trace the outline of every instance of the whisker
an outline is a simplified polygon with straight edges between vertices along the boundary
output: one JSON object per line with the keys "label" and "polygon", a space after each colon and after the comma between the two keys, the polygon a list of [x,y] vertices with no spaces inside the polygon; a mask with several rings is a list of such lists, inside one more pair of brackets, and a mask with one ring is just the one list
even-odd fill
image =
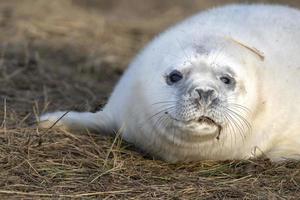
{"label": "whisker", "polygon": [[252,130],[252,126],[251,125],[243,116],[231,109],[227,108],[230,112],[236,116],[237,116],[238,119],[242,120],[247,127],[248,131],[251,131]]}
{"label": "whisker", "polygon": [[154,117],[164,112],[166,112],[171,109],[175,108],[177,106],[172,106],[165,108],[157,112],[147,119],[146,121],[150,120]]}
{"label": "whisker", "polygon": [[168,103],[176,103],[178,101],[159,101],[161,102],[157,102],[150,105],[153,105],[161,104]]}
{"label": "whisker", "polygon": [[232,126],[234,131],[235,141],[236,144],[236,136],[237,138],[236,134],[236,130],[243,139],[243,131],[241,127],[240,128],[239,123],[237,123],[234,117],[233,117],[228,113],[226,113],[226,115],[230,120],[228,121],[232,122]]}
{"label": "whisker", "polygon": [[[229,120],[227,116],[226,113],[223,115],[228,123],[228,129],[230,129],[229,133],[230,131],[231,143],[231,148],[232,146],[232,142],[233,140],[232,139],[233,135],[231,134],[234,134],[234,139],[235,137],[236,138],[236,134],[234,128],[232,127],[232,123],[230,119]],[[235,143],[236,143],[236,139],[235,139]]]}
{"label": "whisker", "polygon": [[246,107],[239,104],[233,103],[229,103],[228,105],[229,107],[233,107],[238,108],[248,113],[249,115],[251,112],[251,110]]}

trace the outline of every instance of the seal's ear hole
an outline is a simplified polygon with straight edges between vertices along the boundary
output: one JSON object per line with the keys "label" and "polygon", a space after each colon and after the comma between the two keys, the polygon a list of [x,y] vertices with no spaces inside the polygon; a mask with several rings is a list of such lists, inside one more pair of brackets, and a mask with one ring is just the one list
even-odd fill
{"label": "seal's ear hole", "polygon": [[179,71],[177,70],[173,70],[172,72],[168,74],[166,78],[167,84],[171,85],[178,82],[183,78],[183,74]]}

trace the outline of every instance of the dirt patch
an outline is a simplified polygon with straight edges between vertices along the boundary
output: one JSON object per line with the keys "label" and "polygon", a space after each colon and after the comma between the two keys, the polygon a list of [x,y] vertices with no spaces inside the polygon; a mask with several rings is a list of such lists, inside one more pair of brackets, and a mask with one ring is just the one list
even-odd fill
{"label": "dirt patch", "polygon": [[[234,1],[193,1],[167,0],[163,1],[115,0],[73,0],[55,1],[29,0],[23,2],[13,0],[0,3],[0,82],[0,155],[0,196],[12,198],[80,198],[135,199],[225,199],[229,198],[244,199],[297,199],[300,195],[300,162],[273,164],[264,159],[252,161],[201,162],[172,165],[161,161],[153,160],[119,139],[109,138],[89,133],[76,134],[68,132],[39,130],[35,125],[35,116],[42,112],[56,110],[70,110],[93,111],[99,109],[106,101],[113,87],[134,55],[152,38],[158,33],[182,18],[202,9]],[[296,1],[281,1],[296,6]]]}

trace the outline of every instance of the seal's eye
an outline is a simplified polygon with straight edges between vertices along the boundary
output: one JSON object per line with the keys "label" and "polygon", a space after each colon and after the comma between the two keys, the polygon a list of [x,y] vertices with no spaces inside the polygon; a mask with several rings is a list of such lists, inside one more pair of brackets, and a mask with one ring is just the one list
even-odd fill
{"label": "seal's eye", "polygon": [[175,70],[171,72],[168,76],[168,83],[171,84],[175,83],[179,81],[183,78],[183,74],[177,70]]}
{"label": "seal's eye", "polygon": [[233,83],[234,83],[234,79],[228,76],[223,76],[221,77],[220,78],[220,79],[224,84],[229,85]]}

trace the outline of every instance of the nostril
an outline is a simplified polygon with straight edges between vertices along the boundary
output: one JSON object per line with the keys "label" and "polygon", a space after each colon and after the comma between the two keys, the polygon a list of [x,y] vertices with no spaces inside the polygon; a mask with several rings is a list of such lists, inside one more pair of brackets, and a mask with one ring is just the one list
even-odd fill
{"label": "nostril", "polygon": [[214,90],[210,89],[212,90],[207,90],[206,92],[208,97],[209,96],[213,96],[214,94]]}
{"label": "nostril", "polygon": [[214,99],[213,98],[215,95],[215,90],[211,89],[205,89],[207,90],[203,89],[198,89],[200,88],[196,89],[197,94],[198,92],[199,98],[200,100],[204,100],[206,101],[210,99]]}
{"label": "nostril", "polygon": [[201,99],[203,95],[204,91],[205,90],[200,89],[196,89],[196,91],[198,94],[200,98]]}

